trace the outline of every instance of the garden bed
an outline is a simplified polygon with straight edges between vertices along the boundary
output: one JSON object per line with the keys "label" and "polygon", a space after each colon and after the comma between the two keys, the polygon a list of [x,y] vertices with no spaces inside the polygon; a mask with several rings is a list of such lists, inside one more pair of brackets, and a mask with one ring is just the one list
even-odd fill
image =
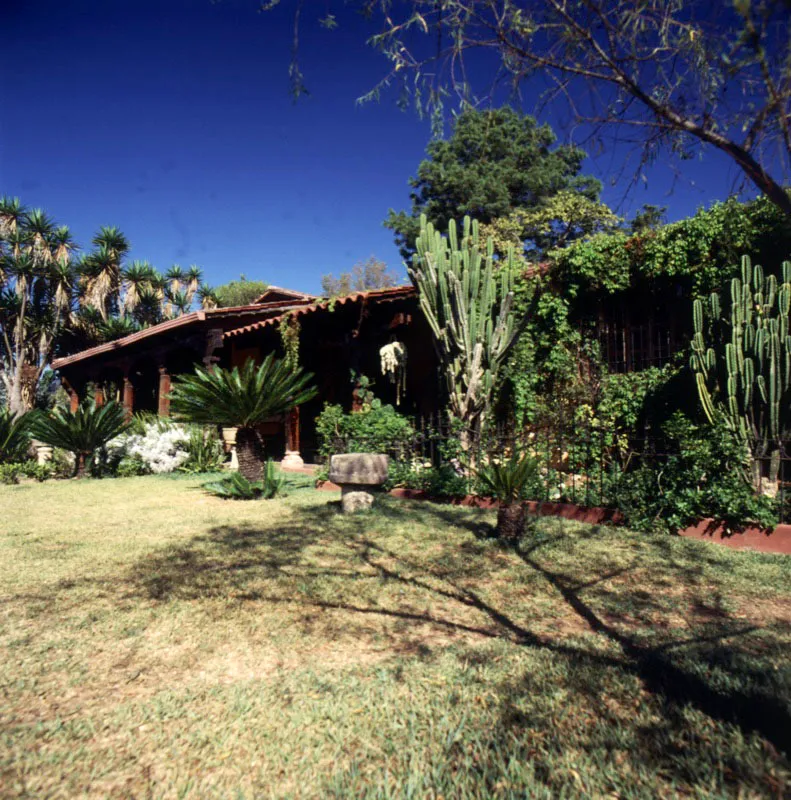
{"label": "garden bed", "polygon": [[[734,549],[752,550],[760,552],[791,555],[791,524],[780,524],[771,529],[748,525],[739,530],[734,530],[712,519],[703,519],[698,524],[678,531],[679,536],[716,543]],[[544,501],[526,501],[524,505],[530,513],[539,516],[557,517],[589,524],[618,524],[622,522],[621,514],[615,509],[600,507],[586,507],[571,503]],[[468,495],[461,497],[436,497],[419,490],[397,488],[389,491],[389,495],[401,499],[417,500],[457,506],[490,509],[499,507],[499,501],[490,498]],[[327,491],[340,491],[340,487],[328,481],[319,481],[317,488]]]}

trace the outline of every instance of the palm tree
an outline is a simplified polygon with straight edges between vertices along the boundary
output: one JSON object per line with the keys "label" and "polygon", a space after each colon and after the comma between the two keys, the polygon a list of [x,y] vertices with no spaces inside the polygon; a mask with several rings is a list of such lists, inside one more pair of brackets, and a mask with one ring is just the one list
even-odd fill
{"label": "palm tree", "polygon": [[124,269],[122,274],[124,291],[124,297],[122,306],[124,314],[133,314],[139,302],[140,297],[140,293],[144,287],[149,287],[153,274],[153,269],[149,263],[145,261],[134,260],[129,266]]}
{"label": "palm tree", "polygon": [[214,289],[206,284],[202,284],[198,290],[198,295],[202,309],[206,310],[213,309],[218,307],[218,300]]}
{"label": "palm tree", "polygon": [[128,254],[130,247],[129,241],[119,228],[112,226],[102,226],[92,240],[92,244],[97,248],[106,248],[119,262]]}
{"label": "palm tree", "polygon": [[170,291],[174,293],[180,291],[183,284],[186,278],[186,276],[182,268],[178,264],[174,264],[165,274],[165,278],[169,283]]}
{"label": "palm tree", "polygon": [[28,210],[23,206],[18,198],[14,197],[2,196],[0,199],[0,237],[6,237],[17,232],[20,224]]}
{"label": "palm tree", "polygon": [[0,410],[0,463],[12,463],[26,460],[31,441],[30,434],[32,424],[35,418],[35,413],[29,413],[16,417],[8,410]]}
{"label": "palm tree", "polygon": [[168,302],[167,306],[170,310],[170,316],[174,318],[185,314],[189,312],[191,307],[191,300],[184,291],[174,292],[167,289],[166,296]]}
{"label": "palm tree", "polygon": [[49,264],[53,257],[49,244],[52,237],[56,230],[54,221],[42,209],[35,209],[27,213],[25,220],[25,227],[29,236],[30,254],[37,264]]}
{"label": "palm tree", "polygon": [[175,378],[171,394],[171,409],[176,417],[199,424],[218,425],[237,428],[236,442],[239,472],[250,481],[261,480],[264,461],[263,441],[257,427],[271,417],[281,415],[313,398],[317,392],[316,386],[309,385],[314,374],[291,368],[284,360],[275,359],[270,353],[260,366],[248,359],[241,369],[197,369],[194,375]]}
{"label": "palm tree", "polygon": [[163,315],[162,302],[158,289],[146,287],[140,290],[137,304],[135,308],[134,317],[141,326],[146,327],[158,324],[162,319]]}
{"label": "palm tree", "polygon": [[120,230],[113,226],[103,226],[91,241],[96,250],[83,260],[83,266],[86,283],[86,301],[99,310],[104,321],[108,319],[112,308],[116,306],[121,287],[122,271],[122,262],[129,249],[129,242]]}
{"label": "palm tree", "polygon": [[191,265],[187,271],[185,276],[186,286],[186,294],[190,302],[191,303],[201,284],[203,275],[202,271],[197,265]]}
{"label": "palm tree", "polygon": [[113,341],[139,331],[141,327],[134,317],[124,314],[125,315],[111,317],[105,322],[100,322],[97,326],[97,337],[103,342]]}
{"label": "palm tree", "polygon": [[75,457],[75,477],[80,478],[85,476],[87,463],[95,451],[126,430],[128,426],[124,407],[112,400],[99,408],[91,401],[85,400],[74,413],[59,408],[48,415],[39,414],[32,424],[31,431],[34,437],[54,447],[58,447],[73,453]]}
{"label": "palm tree", "polygon": [[70,263],[73,253],[77,250],[77,246],[73,239],[69,227],[64,225],[56,228],[51,237],[51,244],[54,250],[54,259],[62,263]]}

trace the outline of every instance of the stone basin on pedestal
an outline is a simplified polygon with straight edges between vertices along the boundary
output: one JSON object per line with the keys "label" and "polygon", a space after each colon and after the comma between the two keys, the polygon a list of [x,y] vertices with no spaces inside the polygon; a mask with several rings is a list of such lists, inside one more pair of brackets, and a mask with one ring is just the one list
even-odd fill
{"label": "stone basin on pedestal", "polygon": [[374,499],[374,490],[387,480],[389,460],[386,455],[367,453],[351,453],[332,456],[330,462],[329,480],[342,488],[342,508],[344,513],[352,513],[370,508]]}

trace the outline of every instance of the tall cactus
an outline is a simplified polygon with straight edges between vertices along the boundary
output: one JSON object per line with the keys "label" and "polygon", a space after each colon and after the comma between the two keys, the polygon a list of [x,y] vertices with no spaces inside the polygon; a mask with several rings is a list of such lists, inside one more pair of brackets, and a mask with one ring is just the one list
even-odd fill
{"label": "tall cactus", "polygon": [[[783,262],[781,285],[773,274],[765,277],[761,266],[752,267],[749,257],[744,256],[741,265],[741,278],[733,278],[730,287],[730,314],[723,314],[719,294],[711,294],[706,309],[701,299],[694,300],[693,313],[694,330],[691,361],[703,410],[711,422],[720,417],[749,451],[751,456],[751,480],[756,490],[770,494],[776,493],[779,468],[784,442],[791,434],[791,336],[789,332],[789,310],[791,306],[791,262]],[[714,336],[714,347],[706,345],[704,335]],[[762,469],[761,463],[768,457],[768,469]]]}
{"label": "tall cactus", "polygon": [[462,423],[462,444],[467,450],[489,411],[496,378],[518,333],[516,314],[513,308],[513,254],[509,253],[504,263],[500,264],[495,260],[492,240],[487,240],[484,253],[480,245],[478,223],[465,216],[460,242],[455,221],[451,220],[446,238],[421,215],[420,234],[416,241],[416,253],[408,269],[410,277],[418,291],[420,306],[432,330],[448,391],[451,415]]}

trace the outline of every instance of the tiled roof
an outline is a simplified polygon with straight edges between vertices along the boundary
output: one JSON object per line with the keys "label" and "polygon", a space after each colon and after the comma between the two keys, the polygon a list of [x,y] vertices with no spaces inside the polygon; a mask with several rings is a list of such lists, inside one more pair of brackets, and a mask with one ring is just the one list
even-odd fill
{"label": "tiled roof", "polygon": [[244,326],[227,331],[223,334],[224,338],[236,336],[270,326],[278,323],[286,313],[291,313],[297,317],[335,306],[371,300],[379,302],[388,302],[417,295],[413,286],[407,285],[383,289],[364,291],[360,291],[341,297],[334,298],[330,300],[323,300],[313,303],[285,308],[277,314],[262,320],[258,320]]}
{"label": "tiled roof", "polygon": [[295,301],[287,302],[279,301],[270,303],[202,310],[195,311],[141,330],[116,340],[90,348],[69,356],[54,360],[52,365],[53,369],[59,369],[102,354],[117,351],[137,342],[197,323],[222,319],[235,316],[264,316],[281,313],[285,309],[295,307]]}
{"label": "tiled roof", "polygon": [[331,303],[341,305],[366,299],[381,301],[393,300],[414,294],[414,290],[410,285],[393,288],[354,293],[344,297],[310,303],[312,296],[306,294],[301,298],[233,307],[199,310],[128,335],[117,340],[96,346],[66,357],[55,360],[52,365],[53,369],[59,369],[103,354],[115,352],[135,343],[181,328],[200,323],[215,321],[219,322],[230,317],[252,317],[254,321],[250,325],[237,327],[224,333],[224,337],[236,335],[277,323],[281,320],[285,313],[290,312],[300,315],[329,307]]}

